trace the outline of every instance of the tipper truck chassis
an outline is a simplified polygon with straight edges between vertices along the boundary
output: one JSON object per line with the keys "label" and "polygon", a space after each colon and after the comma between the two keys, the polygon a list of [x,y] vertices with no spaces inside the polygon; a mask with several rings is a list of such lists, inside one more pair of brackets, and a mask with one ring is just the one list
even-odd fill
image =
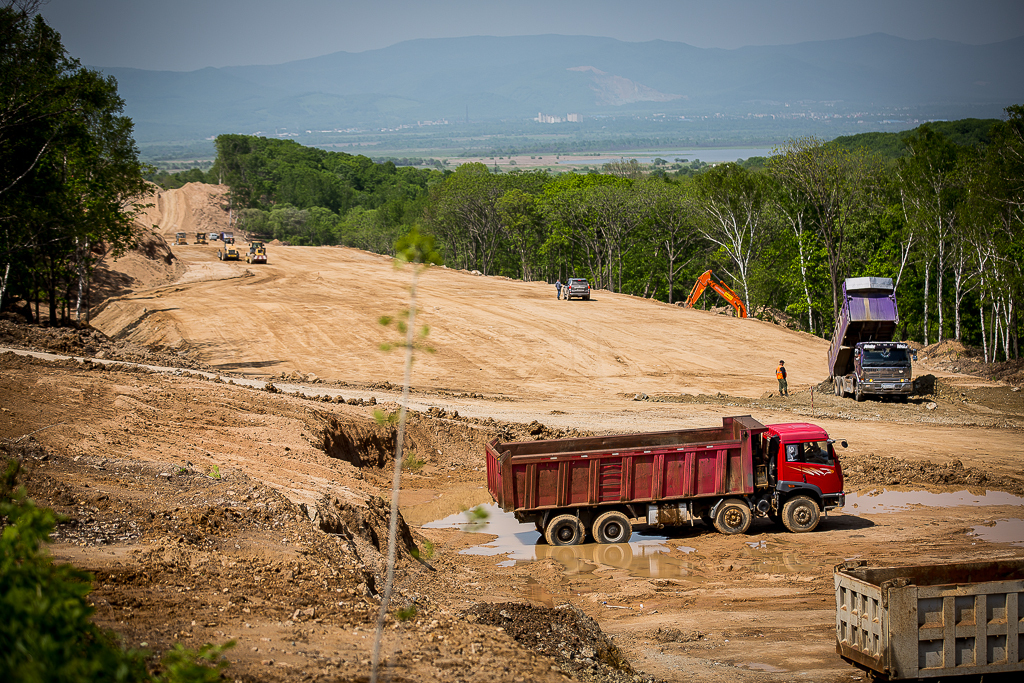
{"label": "tipper truck chassis", "polygon": [[911,358],[917,355],[906,343],[892,341],[899,320],[893,284],[891,278],[861,277],[846,279],[843,285],[842,303],[829,351],[829,370],[836,396],[853,395],[858,402],[871,395],[895,397],[904,402],[913,390]]}
{"label": "tipper truck chassis", "polygon": [[988,680],[992,674],[1009,676],[1009,672],[1024,673],[1024,558],[983,562],[895,567],[868,567],[864,561],[851,561],[834,567],[836,601],[836,650],[843,659],[869,672],[871,676],[887,680],[943,678],[948,681],[960,676],[973,676],[975,680]]}
{"label": "tipper truck chassis", "polygon": [[499,506],[522,522],[533,522],[551,545],[577,545],[588,535],[599,544],[628,542],[634,524],[656,526],[691,524],[698,519],[726,534],[746,533],[754,517],[765,516],[794,532],[812,531],[818,524],[822,513],[845,505],[842,470],[829,435],[817,425],[804,423],[764,425],[750,416],[724,417],[720,427],[570,439],[499,443],[496,439],[486,445],[488,491]]}

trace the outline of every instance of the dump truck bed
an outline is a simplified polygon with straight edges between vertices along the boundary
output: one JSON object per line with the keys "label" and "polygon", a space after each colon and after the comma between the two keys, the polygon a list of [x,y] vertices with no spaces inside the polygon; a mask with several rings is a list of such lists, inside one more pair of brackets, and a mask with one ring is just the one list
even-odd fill
{"label": "dump truck bed", "polygon": [[1024,559],[987,562],[875,568],[849,562],[834,568],[837,652],[847,661],[895,680],[1024,671]]}
{"label": "dump truck bed", "polygon": [[506,512],[527,512],[576,506],[589,506],[616,503],[641,503],[754,492],[754,459],[760,454],[758,436],[768,429],[750,416],[724,417],[720,427],[555,440],[501,443],[493,440],[486,447],[488,489],[495,501]]}
{"label": "dump truck bed", "polygon": [[830,376],[845,375],[852,369],[852,358],[853,348],[857,343],[874,341],[887,342],[893,339],[898,321],[898,314],[892,282],[890,278],[863,277],[846,279],[843,286],[843,301],[830,346],[829,355]]}

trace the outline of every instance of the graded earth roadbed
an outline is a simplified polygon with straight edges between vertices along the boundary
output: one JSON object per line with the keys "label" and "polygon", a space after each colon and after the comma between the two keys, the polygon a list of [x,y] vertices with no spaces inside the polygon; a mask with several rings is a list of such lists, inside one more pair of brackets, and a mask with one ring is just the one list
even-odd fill
{"label": "graded earth roadbed", "polygon": [[1024,672],[1024,559],[986,562],[875,568],[866,567],[862,560],[835,566],[834,577],[836,596],[836,650],[846,661],[894,680]]}

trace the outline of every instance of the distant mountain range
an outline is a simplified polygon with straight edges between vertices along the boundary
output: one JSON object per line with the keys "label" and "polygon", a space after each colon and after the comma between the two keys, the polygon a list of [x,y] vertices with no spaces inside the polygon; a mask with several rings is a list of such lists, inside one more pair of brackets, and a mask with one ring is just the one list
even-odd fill
{"label": "distant mountain range", "polygon": [[444,119],[454,123],[528,119],[542,113],[558,116],[576,112],[585,118],[660,113],[670,116],[737,115],[798,115],[802,112],[846,114],[855,112],[932,117],[997,117],[1006,105],[1024,103],[1024,37],[988,45],[972,45],[936,40],[911,41],[879,33],[848,39],[734,49],[705,49],[667,41],[629,43],[607,38],[572,36],[477,37],[413,40],[382,49],[356,53],[343,52],[277,65],[210,68],[185,73],[98,67],[116,78],[129,115],[135,120],[137,141],[194,139],[228,132],[241,133],[381,127]]}

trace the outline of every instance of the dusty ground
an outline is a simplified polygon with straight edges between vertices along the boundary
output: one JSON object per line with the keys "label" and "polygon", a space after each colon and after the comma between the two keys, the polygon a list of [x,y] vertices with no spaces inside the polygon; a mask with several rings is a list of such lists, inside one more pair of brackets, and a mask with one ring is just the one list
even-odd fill
{"label": "dusty ground", "polygon": [[[1021,464],[1024,393],[986,373],[966,376],[941,348],[922,354],[915,375],[930,376],[927,392],[906,405],[855,401],[812,390],[824,378],[825,341],[774,326],[597,291],[592,302],[555,301],[553,287],[435,268],[422,275],[417,301],[436,353],[417,356],[407,447],[421,463],[403,477],[401,510],[407,525],[397,577],[396,607],[416,609],[412,619],[390,622],[385,650],[390,680],[554,680],[847,681],[864,675],[835,656],[832,566],[850,557],[895,564],[1024,556],[1024,483]],[[69,517],[57,532],[52,554],[96,573],[97,622],[159,652],[177,640],[195,644],[237,639],[227,676],[239,680],[366,680],[377,609],[390,482],[391,427],[377,424],[373,410],[396,411],[402,358],[376,348],[391,337],[376,320],[407,305],[409,276],[385,258],[348,249],[271,247],[267,267],[218,262],[215,247],[188,245],[149,274],[125,260],[123,278],[134,285],[95,316],[92,331],[38,330],[0,321],[0,346],[180,368],[170,372],[71,360],[43,360],[14,353],[0,354],[0,444],[25,461],[31,495]],[[760,520],[744,537],[724,536],[701,527],[637,534],[628,545],[550,549],[529,529],[495,510],[482,532],[459,528],[460,510],[486,502],[482,444],[490,438],[515,439],[712,425],[731,414],[750,414],[763,422],[812,421],[851,443],[843,458],[852,500],[812,534],[789,535]],[[165,234],[219,220],[209,185],[161,194],[151,221]],[[786,358],[793,398],[772,396],[777,359]]]}

